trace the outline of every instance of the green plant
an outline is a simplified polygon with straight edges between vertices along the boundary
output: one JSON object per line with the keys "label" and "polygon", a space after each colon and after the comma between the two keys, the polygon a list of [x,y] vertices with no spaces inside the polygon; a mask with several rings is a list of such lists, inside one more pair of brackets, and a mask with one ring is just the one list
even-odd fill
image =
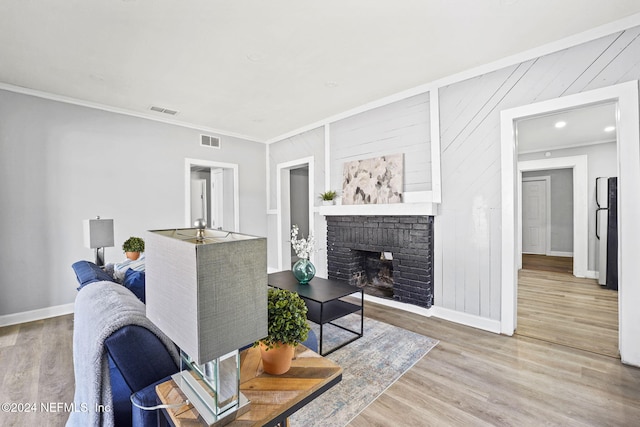
{"label": "green plant", "polygon": [[145,246],[144,239],[137,237],[131,237],[123,243],[122,248],[124,252],[144,252]]}
{"label": "green plant", "polygon": [[320,199],[324,201],[329,201],[334,200],[337,196],[337,192],[332,190],[329,190],[319,194]]}
{"label": "green plant", "polygon": [[279,346],[280,343],[296,346],[307,339],[310,327],[307,321],[307,308],[303,299],[296,293],[287,290],[271,288],[268,291],[268,336],[253,345],[256,346],[261,342],[269,349]]}

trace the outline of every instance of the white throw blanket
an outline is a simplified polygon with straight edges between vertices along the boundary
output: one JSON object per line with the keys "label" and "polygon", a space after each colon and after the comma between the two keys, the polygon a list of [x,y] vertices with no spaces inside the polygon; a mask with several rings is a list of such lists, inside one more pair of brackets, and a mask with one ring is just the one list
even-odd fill
{"label": "white throw blanket", "polygon": [[127,325],[138,325],[148,329],[161,339],[179,365],[179,356],[173,343],[146,317],[144,304],[138,300],[136,296],[120,284],[105,281],[93,283],[82,288],[76,297],[75,306],[73,344],[73,354],[75,379],[74,412],[71,413],[66,425],[70,427],[105,426],[114,426],[113,412],[96,410],[96,408],[113,408],[111,388],[107,355],[103,342],[114,332]]}

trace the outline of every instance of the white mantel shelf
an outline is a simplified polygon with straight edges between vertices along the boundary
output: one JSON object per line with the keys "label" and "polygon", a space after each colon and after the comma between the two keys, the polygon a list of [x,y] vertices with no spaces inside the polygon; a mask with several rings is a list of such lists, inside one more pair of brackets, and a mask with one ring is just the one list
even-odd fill
{"label": "white mantel shelf", "polygon": [[433,216],[437,215],[437,203],[425,202],[419,202],[417,203],[406,203],[357,205],[332,205],[319,207],[319,213],[324,216],[396,216],[422,215]]}

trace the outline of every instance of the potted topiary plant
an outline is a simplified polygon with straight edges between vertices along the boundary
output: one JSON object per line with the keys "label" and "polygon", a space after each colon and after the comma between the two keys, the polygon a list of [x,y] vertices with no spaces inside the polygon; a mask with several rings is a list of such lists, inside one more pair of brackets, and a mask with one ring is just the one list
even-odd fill
{"label": "potted topiary plant", "polygon": [[329,190],[322,193],[320,193],[319,197],[322,201],[324,206],[325,205],[333,205],[337,196],[337,192],[332,190]]}
{"label": "potted topiary plant", "polygon": [[284,289],[269,288],[268,293],[268,336],[253,345],[260,346],[264,372],[275,375],[285,374],[290,368],[296,346],[307,339],[310,327],[307,321],[307,308],[303,299],[296,293]]}
{"label": "potted topiary plant", "polygon": [[137,260],[139,257],[141,252],[144,252],[145,247],[144,240],[141,238],[132,236],[123,243],[122,248],[125,253],[126,257],[131,260]]}

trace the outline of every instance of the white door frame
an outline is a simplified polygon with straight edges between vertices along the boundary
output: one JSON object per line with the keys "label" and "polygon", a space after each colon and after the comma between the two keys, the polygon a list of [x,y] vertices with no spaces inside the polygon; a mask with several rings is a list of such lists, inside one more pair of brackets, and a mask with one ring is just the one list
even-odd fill
{"label": "white door frame", "polygon": [[546,112],[564,110],[586,105],[607,102],[617,102],[617,132],[618,138],[617,155],[619,184],[618,189],[618,217],[619,233],[618,250],[619,292],[618,296],[619,310],[619,346],[622,362],[640,367],[640,319],[640,312],[637,308],[637,303],[640,299],[640,285],[637,259],[640,254],[640,208],[640,132],[638,81],[634,80],[616,85],[589,91],[502,111],[501,120],[502,227],[501,270],[501,333],[512,335],[516,326],[517,248],[516,208],[517,198],[517,144],[515,120],[535,116]]}
{"label": "white door frame", "polygon": [[[587,277],[588,263],[588,176],[587,164],[588,157],[584,155],[572,156],[518,162],[517,167],[518,190],[517,194],[518,198],[517,215],[518,221],[522,216],[522,189],[521,185],[523,172],[538,170],[563,169],[572,168],[573,174],[573,275],[582,278]],[[518,269],[522,267],[522,231],[520,226],[518,232],[517,240],[519,246],[517,262]]]}
{"label": "white door frame", "polygon": [[521,178],[520,182],[519,201],[519,209],[520,213],[517,217],[521,220],[519,229],[520,253],[519,260],[519,268],[522,268],[523,229],[524,223],[523,197],[524,191],[522,190],[524,182],[544,181],[545,185],[545,202],[546,206],[545,213],[545,245],[544,249],[545,255],[549,255],[550,251],[551,208],[551,199],[550,195],[551,191],[550,182],[550,176],[538,176],[526,178],[522,177],[522,171],[519,175]]}
{"label": "white door frame", "polygon": [[185,225],[188,229],[193,226],[190,219],[190,186],[191,166],[199,166],[203,167],[229,169],[233,170],[234,210],[234,230],[227,230],[232,231],[239,232],[239,192],[238,169],[238,164],[218,162],[207,160],[194,159],[190,158],[185,158]]}
{"label": "white door frame", "polygon": [[[284,241],[283,236],[283,228],[284,219],[290,217],[289,204],[282,199],[286,197],[289,201],[289,186],[283,189],[282,172],[297,168],[306,166],[308,167],[309,183],[309,231],[315,234],[314,219],[314,210],[313,195],[315,194],[314,185],[314,157],[312,156],[277,164],[276,178],[277,220],[277,259],[279,271],[285,270],[283,245]],[[315,262],[313,251],[310,255],[310,261]],[[291,269],[288,264],[285,269]]]}

